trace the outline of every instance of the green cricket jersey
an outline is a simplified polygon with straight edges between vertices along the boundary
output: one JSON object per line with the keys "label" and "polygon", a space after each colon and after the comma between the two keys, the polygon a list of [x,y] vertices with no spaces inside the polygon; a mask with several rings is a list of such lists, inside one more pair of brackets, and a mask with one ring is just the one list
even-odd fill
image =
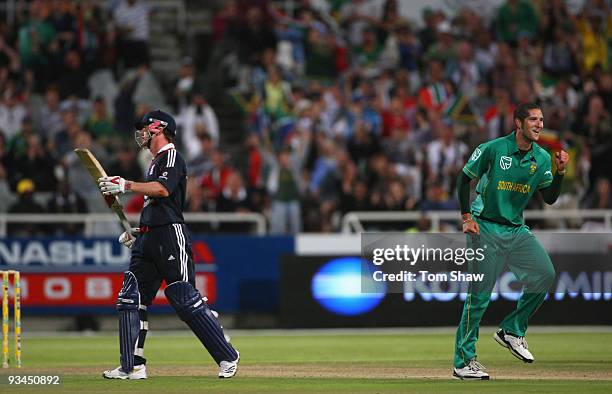
{"label": "green cricket jersey", "polygon": [[553,180],[551,155],[534,142],[530,151],[521,153],[515,140],[515,132],[510,135],[486,142],[477,147],[464,167],[463,172],[472,179],[480,178],[476,188],[477,196],[471,207],[472,214],[483,219],[504,224],[516,226],[524,224],[523,212],[528,202],[536,190],[550,186]]}

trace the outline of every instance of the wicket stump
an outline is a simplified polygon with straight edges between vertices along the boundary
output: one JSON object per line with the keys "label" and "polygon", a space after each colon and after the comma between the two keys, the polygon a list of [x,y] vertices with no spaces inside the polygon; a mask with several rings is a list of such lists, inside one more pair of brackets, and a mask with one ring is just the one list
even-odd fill
{"label": "wicket stump", "polygon": [[2,275],[2,292],[3,296],[2,301],[2,368],[9,368],[9,322],[10,318],[9,313],[9,297],[10,275],[13,275],[13,292],[14,308],[13,319],[14,333],[13,338],[14,340],[15,364],[17,368],[21,368],[21,307],[20,292],[21,288],[20,277],[20,272],[13,270],[0,271]]}

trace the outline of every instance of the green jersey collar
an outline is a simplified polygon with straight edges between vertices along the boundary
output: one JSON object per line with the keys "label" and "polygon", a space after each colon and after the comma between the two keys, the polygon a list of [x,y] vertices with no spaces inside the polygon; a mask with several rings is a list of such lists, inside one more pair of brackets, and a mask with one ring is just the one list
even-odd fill
{"label": "green jersey collar", "polygon": [[[520,150],[516,142],[516,131],[514,131],[506,137],[507,144],[508,150],[510,155],[514,155],[515,153],[520,152]],[[532,142],[530,150],[526,152],[527,153],[528,153],[530,157],[534,158],[534,146],[537,144],[534,142]],[[526,157],[528,155],[527,154],[524,156]]]}

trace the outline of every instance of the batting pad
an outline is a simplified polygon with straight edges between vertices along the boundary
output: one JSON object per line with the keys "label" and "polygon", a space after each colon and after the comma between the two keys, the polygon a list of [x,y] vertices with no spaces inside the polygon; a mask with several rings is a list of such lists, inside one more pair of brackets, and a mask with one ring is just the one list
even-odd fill
{"label": "batting pad", "polygon": [[182,281],[171,283],[165,290],[165,295],[181,319],[186,322],[191,329],[219,365],[221,361],[234,361],[238,358],[238,354],[234,348],[225,339],[222,328],[199,292],[190,283]]}
{"label": "batting pad", "polygon": [[139,310],[140,298],[137,281],[135,276],[131,271],[126,271],[124,275],[123,286],[118,295],[116,307],[119,314],[119,331],[120,353],[120,363],[124,372],[129,373],[134,369],[134,354],[136,345],[140,332],[140,321]]}

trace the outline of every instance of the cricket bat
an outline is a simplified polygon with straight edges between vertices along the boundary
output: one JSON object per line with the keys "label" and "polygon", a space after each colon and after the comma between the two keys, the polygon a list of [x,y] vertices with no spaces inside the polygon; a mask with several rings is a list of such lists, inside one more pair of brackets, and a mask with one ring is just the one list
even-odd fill
{"label": "cricket bat", "polygon": [[[97,186],[99,178],[107,175],[103,167],[91,152],[87,149],[81,149],[77,148],[74,151],[84,165]],[[116,195],[102,195],[104,198],[108,206],[117,216],[123,229],[129,232],[131,228],[131,226],[123,210],[123,206]]]}

